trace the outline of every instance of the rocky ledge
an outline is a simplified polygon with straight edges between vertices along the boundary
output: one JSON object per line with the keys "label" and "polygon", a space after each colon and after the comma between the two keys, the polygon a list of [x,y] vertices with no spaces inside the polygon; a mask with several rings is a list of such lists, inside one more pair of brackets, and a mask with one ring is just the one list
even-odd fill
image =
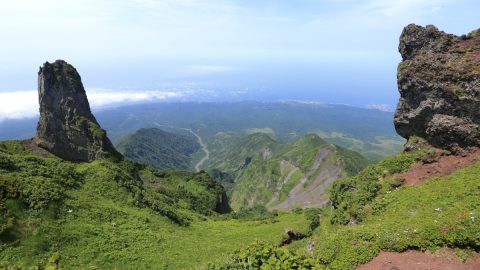
{"label": "rocky ledge", "polygon": [[59,157],[70,161],[87,162],[102,158],[110,158],[121,159],[122,157],[116,150],[104,131],[100,126],[91,112],[88,100],[79,74],[73,66],[62,60],[58,60],[53,63],[46,62],[40,69],[38,76],[38,86],[40,109],[40,118],[38,123],[36,135],[34,139],[34,143]]}
{"label": "rocky ledge", "polygon": [[463,36],[457,36],[440,31],[435,27],[431,25],[424,27],[412,24],[405,27],[400,37],[399,50],[403,59],[398,68],[398,87],[401,96],[395,113],[394,122],[397,132],[403,137],[408,139],[412,136],[419,136],[428,141],[431,145],[456,152],[469,147],[480,145],[480,29]]}

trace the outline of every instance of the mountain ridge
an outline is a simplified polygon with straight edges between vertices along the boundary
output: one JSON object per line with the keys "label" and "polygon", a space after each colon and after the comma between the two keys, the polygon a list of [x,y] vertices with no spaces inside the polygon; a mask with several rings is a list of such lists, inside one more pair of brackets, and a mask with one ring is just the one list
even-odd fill
{"label": "mountain ridge", "polygon": [[[426,261],[392,260],[386,252],[399,256],[410,250],[444,256],[439,250],[447,249],[452,257],[442,263],[441,268],[462,266],[479,268],[480,259],[480,173],[474,116],[478,113],[477,94],[479,87],[475,68],[480,62],[476,45],[468,53],[467,62],[440,62],[451,57],[464,57],[467,52],[450,52],[456,42],[478,41],[479,30],[461,38],[445,35],[432,26],[423,27],[408,25],[399,40],[411,45],[399,48],[406,57],[399,67],[399,86],[401,93],[395,124],[408,141],[402,152],[365,167],[361,164],[364,159],[345,149],[327,143],[314,134],[290,143],[278,143],[267,134],[253,134],[246,138],[249,150],[233,144],[224,157],[231,155],[231,165],[225,164],[226,171],[240,169],[240,173],[251,173],[250,181],[243,181],[246,190],[268,202],[263,193],[269,186],[274,193],[279,185],[266,176],[279,174],[295,184],[311,168],[331,157],[329,165],[338,161],[338,156],[327,154],[336,151],[345,158],[345,176],[334,180],[328,193],[330,202],[320,209],[295,209],[289,212],[277,211],[270,213],[258,207],[223,215],[225,205],[225,189],[204,172],[194,173],[158,170],[126,160],[114,160],[100,156],[89,162],[69,162],[50,153],[39,153],[29,147],[29,141],[0,141],[0,268],[40,269],[113,268],[206,269],[213,270],[246,269],[354,269],[361,266],[368,269],[380,265],[384,267],[414,269]],[[405,176],[419,167],[423,168],[425,178],[412,184]],[[447,168],[439,174],[431,170],[444,160],[459,165]],[[216,131],[213,135],[230,142],[238,134]],[[249,131],[262,131],[275,135],[266,125],[258,125]],[[435,109],[451,109],[445,115]],[[455,75],[464,66],[468,72]],[[256,196],[238,199],[242,203]],[[466,265],[460,262],[476,259]],[[466,107],[471,111],[460,114]],[[227,158],[215,161],[221,164]]]}
{"label": "mountain ridge", "polygon": [[[229,140],[230,146],[212,155],[213,160],[210,168],[215,171],[211,174],[228,175],[228,179],[233,182],[230,186],[230,201],[233,208],[238,210],[243,207],[253,207],[257,205],[265,206],[271,209],[290,209],[296,207],[321,207],[329,200],[325,198],[327,186],[335,179],[339,177],[353,174],[366,166],[370,162],[357,153],[328,143],[315,134],[308,134],[295,141],[283,144],[276,141],[265,133],[255,133],[245,137]],[[351,163],[350,159],[356,161]]]}
{"label": "mountain ridge", "polygon": [[141,128],[134,133],[123,137],[117,144],[118,150],[126,157],[130,159],[143,164],[152,166],[159,169],[193,170],[192,155],[196,152],[200,150],[200,146],[194,138],[184,135],[164,131],[158,128]]}

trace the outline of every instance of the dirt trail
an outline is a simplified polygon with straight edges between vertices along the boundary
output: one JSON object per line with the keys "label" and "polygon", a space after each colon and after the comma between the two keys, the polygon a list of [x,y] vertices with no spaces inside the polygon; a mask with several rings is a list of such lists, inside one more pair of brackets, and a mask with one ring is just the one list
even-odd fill
{"label": "dirt trail", "polygon": [[[453,250],[449,249],[442,249],[434,254],[427,252],[416,251],[412,250],[400,253],[381,251],[378,256],[368,263],[357,267],[357,270],[455,270],[476,270],[480,269],[480,253],[476,253],[464,263],[460,261]],[[396,177],[404,179],[404,185],[414,185],[422,183],[433,177],[445,176],[450,174],[457,170],[470,166],[480,161],[480,148],[474,148],[460,155],[442,155],[441,151],[437,151],[434,155],[417,162],[406,172],[394,175]]]}
{"label": "dirt trail", "polygon": [[437,151],[435,155],[417,162],[406,172],[394,175],[397,178],[404,179],[404,185],[413,185],[421,183],[433,177],[445,176],[450,174],[457,170],[470,166],[480,161],[480,149],[476,148],[464,153],[461,155],[441,155],[441,152]]}
{"label": "dirt trail", "polygon": [[400,253],[390,252],[382,252],[370,262],[357,267],[357,270],[476,270],[480,269],[480,254],[476,253],[465,262],[461,262],[459,258],[455,255],[454,251],[447,249],[443,249],[434,254],[427,252],[414,251],[412,250]]}

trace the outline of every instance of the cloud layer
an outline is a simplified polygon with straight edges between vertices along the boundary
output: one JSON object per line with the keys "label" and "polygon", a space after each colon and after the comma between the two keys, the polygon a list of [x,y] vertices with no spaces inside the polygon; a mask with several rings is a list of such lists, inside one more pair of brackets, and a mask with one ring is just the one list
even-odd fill
{"label": "cloud layer", "polygon": [[[3,1],[0,10],[1,55],[0,76],[0,92],[36,88],[35,74],[42,62],[63,59],[71,63],[80,71],[85,85],[108,89],[164,89],[176,84],[191,83],[197,88],[204,87],[213,88],[221,94],[246,88],[271,90],[247,95],[252,100],[302,99],[323,100],[330,103],[346,103],[364,106],[369,103],[394,105],[399,96],[396,90],[396,67],[400,59],[398,52],[398,38],[404,26],[412,22],[423,25],[432,24],[449,33],[464,34],[478,27],[479,0],[343,0],[253,1],[231,0],[49,0],[22,0],[18,1]],[[17,108],[27,106],[36,112],[35,101],[16,106],[2,99],[3,117],[21,115],[25,110]],[[149,95],[143,92],[135,94],[129,93],[110,97],[121,99]],[[15,94],[14,99],[22,99]]]}
{"label": "cloud layer", "polygon": [[22,118],[31,117],[38,115],[38,102],[37,91],[20,91],[16,92],[0,92],[0,121],[7,119],[18,119]]}
{"label": "cloud layer", "polygon": [[[195,93],[192,91],[163,91],[159,90],[143,91],[116,91],[105,89],[92,88],[94,89],[87,89],[87,93],[92,110],[96,110],[128,104],[144,102],[172,101],[176,101],[193,96]],[[18,119],[34,117],[39,114],[38,95],[38,91],[28,91],[0,92],[0,122],[9,119]]]}

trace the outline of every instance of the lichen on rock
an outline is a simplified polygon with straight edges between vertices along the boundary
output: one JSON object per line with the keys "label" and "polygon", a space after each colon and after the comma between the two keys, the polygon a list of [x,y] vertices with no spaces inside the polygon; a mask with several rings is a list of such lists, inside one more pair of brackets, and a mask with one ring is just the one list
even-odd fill
{"label": "lichen on rock", "polygon": [[122,157],[116,150],[111,142],[108,138],[106,132],[100,126],[91,112],[88,100],[79,74],[73,66],[62,60],[58,60],[53,63],[46,62],[40,69],[38,76],[38,86],[40,109],[40,118],[38,123],[36,135],[34,139],[34,143],[61,158],[72,161],[87,162],[102,158],[108,158],[121,159]]}
{"label": "lichen on rock", "polygon": [[403,31],[400,37],[399,50],[404,60],[399,64],[397,77],[400,98],[395,115],[394,122],[397,132],[403,137],[407,139],[412,136],[422,137],[432,145],[441,148],[456,151],[472,146],[480,146],[480,35],[465,35],[461,37],[445,33],[430,25],[425,27],[409,24]]}

